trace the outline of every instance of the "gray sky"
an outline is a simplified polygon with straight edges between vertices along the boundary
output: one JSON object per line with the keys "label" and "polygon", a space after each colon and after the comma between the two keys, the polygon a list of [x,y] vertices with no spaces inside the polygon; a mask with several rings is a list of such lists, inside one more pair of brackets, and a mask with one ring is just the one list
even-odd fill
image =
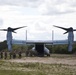
{"label": "gray sky", "polygon": [[[25,34],[26,29],[28,33],[28,39],[32,40],[36,39],[34,40],[51,40],[52,38],[52,30],[54,30],[54,39],[57,40],[67,39],[67,34],[63,35],[63,33],[66,31],[53,27],[53,25],[55,25],[69,28],[70,27],[76,28],[76,0],[0,0],[0,29],[4,28],[13,27],[13,28],[21,26],[29,26],[26,28],[22,28],[24,29],[17,30],[17,34],[13,34],[13,38],[16,39],[25,39],[26,35]],[[0,35],[1,35],[0,37],[0,41],[2,41],[6,39],[6,32],[2,32],[1,30]],[[74,34],[75,41],[76,39],[76,32],[74,32],[75,36]]]}

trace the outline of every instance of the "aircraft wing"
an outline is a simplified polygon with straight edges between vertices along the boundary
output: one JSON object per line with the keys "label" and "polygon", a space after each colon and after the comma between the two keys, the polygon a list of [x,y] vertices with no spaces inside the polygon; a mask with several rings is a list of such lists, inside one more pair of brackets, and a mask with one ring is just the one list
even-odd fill
{"label": "aircraft wing", "polygon": [[13,39],[12,42],[12,44],[31,44],[40,43],[47,44],[51,44],[53,43],[49,40],[44,40],[46,41],[42,40],[17,40]]}
{"label": "aircraft wing", "polygon": [[54,45],[61,44],[68,44],[68,40],[54,40],[53,43]]}
{"label": "aircraft wing", "polygon": [[30,44],[30,45],[38,43],[40,44],[41,43],[42,44],[51,45],[54,44],[52,45],[63,44],[68,44],[68,40],[53,40],[55,41],[49,40],[17,40],[13,39],[12,42],[12,44]]}
{"label": "aircraft wing", "polygon": [[26,44],[26,41],[24,40],[17,40],[13,39],[12,42],[12,44]]}

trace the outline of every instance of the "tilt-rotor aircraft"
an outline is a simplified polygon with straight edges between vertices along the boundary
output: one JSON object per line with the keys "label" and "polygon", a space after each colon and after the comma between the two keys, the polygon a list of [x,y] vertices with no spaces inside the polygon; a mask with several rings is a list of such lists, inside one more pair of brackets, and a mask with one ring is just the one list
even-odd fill
{"label": "tilt-rotor aircraft", "polygon": [[74,40],[74,35],[73,31],[76,31],[76,29],[71,28],[73,27],[67,28],[62,27],[58,26],[55,26],[54,24],[54,28],[55,27],[62,29],[66,31],[64,34],[68,33],[68,51],[72,52],[70,51],[72,51],[72,47]]}
{"label": "tilt-rotor aircraft", "polygon": [[12,28],[8,27],[8,29],[1,29],[1,31],[7,31],[7,40],[8,50],[11,51],[12,49],[12,44],[26,44],[24,45],[28,44],[26,45],[30,44],[28,45],[34,45],[34,47],[30,50],[34,51],[37,51],[39,55],[40,56],[44,56],[45,53],[48,57],[50,54],[49,48],[48,50],[45,46],[47,44],[48,46],[48,44],[52,45],[55,44],[53,45],[62,44],[68,44],[68,51],[72,51],[72,45],[74,40],[74,36],[73,31],[76,31],[76,29],[71,28],[73,27],[68,28],[64,28],[59,26],[55,26],[54,24],[54,27],[60,28],[67,31],[63,34],[69,33],[68,34],[68,40],[47,40],[49,41],[45,40],[46,41],[40,40],[26,40],[28,39],[24,40],[18,40],[12,39],[12,32],[16,33],[15,30],[26,27],[26,26],[16,28]]}
{"label": "tilt-rotor aircraft", "polygon": [[15,33],[16,33],[15,30],[20,29],[25,27],[27,26],[23,26],[21,27],[13,28],[9,27],[6,29],[0,29],[0,31],[7,31],[7,40],[8,50],[11,51],[12,49],[12,32]]}

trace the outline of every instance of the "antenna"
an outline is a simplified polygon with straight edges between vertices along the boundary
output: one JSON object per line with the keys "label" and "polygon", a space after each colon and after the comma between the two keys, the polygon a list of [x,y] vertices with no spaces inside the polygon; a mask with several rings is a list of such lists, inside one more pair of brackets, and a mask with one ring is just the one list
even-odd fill
{"label": "antenna", "polygon": [[53,46],[54,42],[53,44],[54,38],[54,30],[52,30],[52,52],[54,48]]}
{"label": "antenna", "polygon": [[26,31],[26,42],[27,40],[27,29]]}
{"label": "antenna", "polygon": [[52,30],[52,43],[54,40],[54,30]]}

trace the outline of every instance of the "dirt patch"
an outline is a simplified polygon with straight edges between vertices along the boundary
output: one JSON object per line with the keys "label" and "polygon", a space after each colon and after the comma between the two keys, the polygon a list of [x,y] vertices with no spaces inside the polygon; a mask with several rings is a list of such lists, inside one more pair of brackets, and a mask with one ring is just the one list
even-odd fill
{"label": "dirt patch", "polygon": [[65,64],[72,65],[76,65],[76,56],[68,55],[52,55],[49,57],[24,57],[20,59],[11,59],[7,61],[20,63],[25,63],[29,62],[30,63],[34,63],[38,62],[39,63],[52,64]]}

